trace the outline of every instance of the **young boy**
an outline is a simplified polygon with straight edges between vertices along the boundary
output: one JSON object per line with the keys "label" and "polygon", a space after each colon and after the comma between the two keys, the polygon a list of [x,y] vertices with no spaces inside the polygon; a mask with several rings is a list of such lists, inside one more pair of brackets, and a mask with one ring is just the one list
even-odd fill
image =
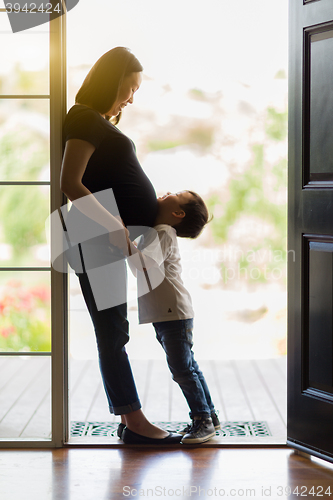
{"label": "young boy", "polygon": [[[155,329],[157,339],[165,351],[168,365],[174,381],[178,383],[189,405],[192,424],[187,425],[180,433],[184,435],[181,442],[187,444],[202,443],[212,438],[220,427],[220,423],[214,408],[206,381],[194,357],[192,335],[194,314],[190,294],[184,286],[181,277],[181,265],[177,237],[197,238],[208,221],[208,210],[200,196],[191,191],[184,191],[174,194],[169,193],[158,199],[158,212],[153,231],[142,237],[136,250],[132,243],[130,253],[134,256],[140,249],[141,271],[136,272],[129,258],[131,268],[137,276],[138,285],[139,323],[152,323]],[[161,283],[152,289],[151,283]],[[156,231],[160,243],[156,245]]]}

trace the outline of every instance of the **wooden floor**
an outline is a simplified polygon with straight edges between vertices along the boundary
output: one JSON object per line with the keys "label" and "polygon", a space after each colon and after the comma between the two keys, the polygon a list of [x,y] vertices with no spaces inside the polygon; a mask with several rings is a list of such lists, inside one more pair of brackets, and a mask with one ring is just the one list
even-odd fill
{"label": "wooden floor", "polygon": [[[268,360],[203,361],[199,365],[205,376],[221,421],[266,421],[272,436],[256,438],[223,437],[223,444],[246,442],[282,444],[286,442],[286,357]],[[50,359],[33,357],[23,358],[0,358],[0,438],[46,438],[50,436]],[[144,412],[151,421],[183,422],[188,420],[188,407],[178,385],[173,382],[165,362],[158,360],[143,361],[133,359],[132,366]],[[97,362],[93,360],[71,360],[70,361],[70,421],[112,422],[120,419],[109,414]],[[111,444],[109,439],[93,438],[94,442]],[[76,438],[71,442],[89,443],[91,439]],[[215,438],[209,442],[212,446],[221,443],[221,438]],[[119,440],[115,439],[113,443],[119,445]]]}
{"label": "wooden floor", "polygon": [[296,454],[291,449],[233,448],[157,449],[159,450],[125,448],[119,449],[72,448],[53,450],[0,450],[0,500],[100,500],[115,500],[127,498],[189,498],[198,499],[227,497],[231,498],[272,499],[305,497],[310,498],[331,498],[333,491],[333,471],[330,465],[318,460],[310,460]]}
{"label": "wooden floor", "polygon": [[7,356],[9,357],[0,357],[0,439],[13,438],[19,438],[23,439],[32,438],[49,438],[51,430],[51,396],[50,392],[51,382],[51,361],[49,357]]}

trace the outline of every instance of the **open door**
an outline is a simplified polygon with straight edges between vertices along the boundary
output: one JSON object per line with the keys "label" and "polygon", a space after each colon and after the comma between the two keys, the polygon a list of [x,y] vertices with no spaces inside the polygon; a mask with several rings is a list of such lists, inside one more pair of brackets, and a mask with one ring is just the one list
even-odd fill
{"label": "open door", "polygon": [[303,451],[333,462],[333,161],[333,0],[290,0],[289,151],[289,258],[292,254],[294,259],[289,259],[288,284],[288,328],[289,332],[288,347],[288,444]]}

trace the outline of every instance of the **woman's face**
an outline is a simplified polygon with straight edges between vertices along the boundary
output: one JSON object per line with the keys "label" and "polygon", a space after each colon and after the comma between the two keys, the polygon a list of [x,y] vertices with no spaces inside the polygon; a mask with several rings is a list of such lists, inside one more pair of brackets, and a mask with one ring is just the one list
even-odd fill
{"label": "woman's face", "polygon": [[134,72],[124,77],[122,84],[119,90],[118,96],[111,109],[106,115],[113,116],[117,116],[128,103],[133,103],[133,98],[134,94],[139,88],[141,84],[142,80],[142,72]]}

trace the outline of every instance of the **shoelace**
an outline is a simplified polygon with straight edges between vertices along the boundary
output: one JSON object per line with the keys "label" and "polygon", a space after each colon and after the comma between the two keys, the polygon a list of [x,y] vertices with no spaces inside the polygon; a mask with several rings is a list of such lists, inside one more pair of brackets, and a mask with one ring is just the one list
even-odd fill
{"label": "shoelace", "polygon": [[189,433],[193,433],[199,431],[201,427],[202,426],[204,421],[201,419],[194,419],[190,431],[189,429]]}
{"label": "shoelace", "polygon": [[191,429],[192,428],[192,424],[186,424],[188,425],[184,428],[184,432],[188,433]]}

